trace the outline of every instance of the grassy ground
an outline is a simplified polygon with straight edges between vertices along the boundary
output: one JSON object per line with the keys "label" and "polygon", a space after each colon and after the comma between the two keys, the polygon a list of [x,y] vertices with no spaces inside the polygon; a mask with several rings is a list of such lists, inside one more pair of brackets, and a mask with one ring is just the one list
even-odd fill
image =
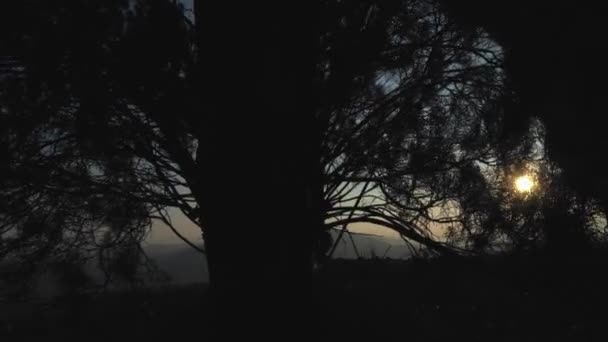
{"label": "grassy ground", "polygon": [[359,264],[334,265],[335,270],[329,271],[331,280],[324,286],[333,289],[327,293],[340,294],[327,300],[335,303],[327,307],[327,316],[332,317],[339,316],[334,331],[337,335],[369,338],[378,341],[396,340],[433,341],[462,340],[475,341],[604,341],[608,339],[605,320],[608,284],[599,263],[582,259],[556,265],[551,260],[541,259],[506,260],[491,259],[483,261],[442,261],[410,263],[403,272],[402,265],[372,261]]}
{"label": "grassy ground", "polygon": [[[316,280],[317,313],[324,323],[318,340],[393,341],[599,341],[608,340],[604,311],[608,308],[608,281],[603,273],[607,264],[603,258],[557,260],[544,258],[509,259],[494,258],[481,260],[392,261],[388,260],[349,261],[341,259],[330,264]],[[28,308],[32,315],[16,320],[5,319],[0,325],[0,332],[14,341],[38,338],[86,338],[87,342],[120,338],[174,338],[190,336],[204,336],[206,291],[202,285],[153,290],[82,297],[32,305]]]}

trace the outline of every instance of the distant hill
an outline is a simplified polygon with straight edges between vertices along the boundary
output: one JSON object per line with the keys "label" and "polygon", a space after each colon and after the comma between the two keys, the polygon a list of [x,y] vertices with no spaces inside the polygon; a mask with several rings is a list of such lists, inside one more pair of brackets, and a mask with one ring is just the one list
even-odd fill
{"label": "distant hill", "polygon": [[[184,285],[196,283],[208,283],[209,277],[205,257],[187,245],[175,243],[171,244],[157,244],[145,244],[144,249],[161,271],[168,275],[170,284],[175,285]],[[404,259],[409,258],[411,254],[407,247],[402,241],[377,235],[355,234],[352,236],[360,256],[364,258],[383,257],[394,259]],[[52,297],[62,292],[57,278],[50,274],[40,276],[35,295],[44,298]],[[353,259],[357,257],[350,238],[345,235],[337,247],[333,257],[337,259]],[[87,271],[95,282],[100,284],[104,280],[101,273],[93,263]],[[0,284],[0,288],[5,291],[0,291],[0,297],[3,297],[2,292],[11,293],[11,289],[5,284]]]}
{"label": "distant hill", "polygon": [[[165,272],[171,277],[171,281],[176,284],[183,284],[203,282],[208,282],[208,275],[205,257],[185,244],[151,244],[144,247],[149,256],[153,258],[161,270]],[[372,235],[354,234],[352,236],[360,256],[364,258],[375,256],[396,259],[405,259],[410,257],[411,253],[403,241],[393,239],[380,236]],[[342,240],[338,245],[334,254],[334,258],[353,259],[357,257],[349,237],[344,236]]]}
{"label": "distant hill", "polygon": [[[397,240],[393,238],[378,235],[360,234],[353,234],[352,238],[361,258],[369,258],[374,256],[379,257],[384,257],[394,259],[406,259],[411,256],[411,252],[405,243],[401,240]],[[344,235],[339,243],[333,256],[335,258],[353,259],[358,258],[350,238],[346,235]]]}
{"label": "distant hill", "polygon": [[154,244],[143,247],[149,256],[154,260],[159,268],[170,276],[172,283],[181,285],[185,284],[194,283],[208,282],[208,271],[205,256],[196,251],[192,248],[184,244]]}
{"label": "distant hill", "polygon": [[[171,281],[176,284],[184,284],[208,281],[208,275],[205,257],[185,244],[150,244],[144,248],[150,256],[154,259],[161,270],[165,272],[171,277]],[[390,258],[395,259],[406,259],[410,257],[411,253],[403,241],[393,239],[380,236],[372,235],[354,234],[352,236],[360,256],[364,258],[369,258],[373,256]],[[333,258],[353,259],[357,257],[351,241],[349,237],[345,236],[338,245],[334,254]]]}

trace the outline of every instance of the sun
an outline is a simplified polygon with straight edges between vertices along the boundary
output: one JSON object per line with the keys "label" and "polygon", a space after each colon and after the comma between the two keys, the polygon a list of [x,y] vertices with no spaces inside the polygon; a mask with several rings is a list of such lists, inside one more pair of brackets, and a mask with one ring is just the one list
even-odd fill
{"label": "sun", "polygon": [[514,184],[517,191],[521,193],[530,193],[535,186],[535,183],[531,176],[527,175],[524,175],[517,177]]}

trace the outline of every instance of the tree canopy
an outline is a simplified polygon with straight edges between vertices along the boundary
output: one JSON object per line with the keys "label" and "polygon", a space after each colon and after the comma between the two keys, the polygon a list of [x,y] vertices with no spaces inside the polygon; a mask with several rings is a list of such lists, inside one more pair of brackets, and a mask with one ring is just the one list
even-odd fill
{"label": "tree canopy", "polygon": [[[490,26],[462,25],[450,8],[433,0],[364,2],[322,1],[318,26],[284,32],[268,23],[246,32],[253,19],[244,14],[235,23],[237,34],[213,31],[219,25],[201,5],[193,21],[176,1],[147,1],[61,2],[23,1],[1,12],[19,19],[16,25],[2,30],[0,50],[0,177],[0,258],[40,268],[49,263],[81,263],[86,259],[128,276],[142,259],[140,244],[154,220],[162,220],[178,235],[167,209],[178,209],[204,232],[232,229],[230,219],[242,227],[264,213],[265,220],[278,222],[234,234],[242,247],[258,243],[268,258],[284,252],[284,243],[312,236],[319,255],[332,253],[331,243],[321,242],[332,228],[348,235],[347,225],[356,222],[375,224],[397,231],[413,247],[444,253],[485,252],[502,243],[527,247],[540,233],[545,241],[554,237],[553,231],[541,229],[571,210],[583,212],[583,221],[571,224],[596,226],[599,205],[578,197],[560,183],[561,171],[546,159],[545,135],[557,130],[521,115],[517,79],[510,74],[511,48]],[[531,167],[546,190],[523,202],[512,190],[513,176]],[[290,230],[291,215],[302,215],[306,232],[298,231],[284,239],[276,237]],[[295,57],[312,46],[311,56]],[[293,27],[277,19],[277,28]],[[549,135],[549,152],[556,144]],[[232,233],[222,233],[222,239],[233,238]],[[182,237],[192,248],[203,249]],[[294,197],[303,201],[289,204]],[[246,252],[259,253],[249,246]]]}

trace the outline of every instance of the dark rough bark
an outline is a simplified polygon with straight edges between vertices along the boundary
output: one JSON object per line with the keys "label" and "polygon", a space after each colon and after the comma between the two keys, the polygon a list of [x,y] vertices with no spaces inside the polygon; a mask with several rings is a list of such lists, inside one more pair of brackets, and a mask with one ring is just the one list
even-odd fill
{"label": "dark rough bark", "polygon": [[227,337],[246,328],[246,333],[263,337],[282,336],[284,327],[300,335],[310,327],[301,317],[308,315],[311,298],[311,257],[313,228],[319,221],[319,202],[318,145],[313,113],[314,20],[310,5],[295,6],[259,4],[234,7],[197,2],[196,17],[201,55],[200,86],[203,112],[200,118],[200,143],[197,160],[201,173],[201,180],[197,187],[207,252],[213,301],[215,333]]}

